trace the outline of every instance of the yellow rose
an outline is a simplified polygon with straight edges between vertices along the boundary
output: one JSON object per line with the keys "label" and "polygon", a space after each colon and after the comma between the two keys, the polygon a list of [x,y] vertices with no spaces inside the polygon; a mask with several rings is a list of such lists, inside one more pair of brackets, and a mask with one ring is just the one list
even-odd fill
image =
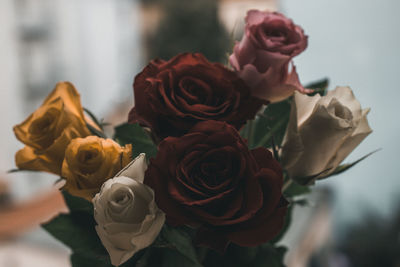
{"label": "yellow rose", "polygon": [[90,201],[99,192],[102,185],[108,179],[113,177],[124,167],[131,161],[132,151],[132,145],[127,145],[123,148],[113,140],[100,138],[96,136],[89,136],[85,138],[77,138],[71,141],[67,148],[64,161],[62,167],[62,177],[66,179],[66,183],[63,189],[76,196],[82,197]]}
{"label": "yellow rose", "polygon": [[[64,157],[65,150],[71,140],[78,137],[85,137],[91,134],[87,127],[80,100],[80,96],[72,84],[68,82],[60,82],[55,87],[53,91],[47,96],[42,105],[25,120],[20,124],[14,126],[14,132],[17,138],[27,146],[17,152],[15,157],[17,168],[27,170],[45,171],[57,174],[61,174],[61,168]],[[90,120],[86,121],[94,127],[98,127]]]}

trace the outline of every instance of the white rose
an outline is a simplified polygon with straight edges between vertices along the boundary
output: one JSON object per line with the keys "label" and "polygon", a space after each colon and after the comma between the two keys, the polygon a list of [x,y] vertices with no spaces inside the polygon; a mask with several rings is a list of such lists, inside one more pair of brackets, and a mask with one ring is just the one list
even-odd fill
{"label": "white rose", "polygon": [[300,178],[319,174],[324,176],[333,172],[338,165],[346,158],[365,137],[369,135],[372,131],[368,124],[367,117],[369,109],[362,110],[360,104],[354,96],[352,90],[348,87],[338,87],[334,90],[328,92],[326,96],[315,95],[311,97],[296,92],[293,99],[289,122],[283,142],[281,153],[282,164],[292,178],[302,184],[306,184],[310,182]]}
{"label": "white rose", "polygon": [[94,217],[97,223],[96,230],[102,242],[109,254],[113,265],[117,266],[123,263],[133,256],[138,251],[152,244],[158,235],[165,221],[165,215],[156,205],[154,198],[154,193],[151,188],[143,184],[144,174],[147,168],[145,154],[140,154],[120,172],[112,179],[108,180],[103,184],[100,192],[93,198],[94,210]]}

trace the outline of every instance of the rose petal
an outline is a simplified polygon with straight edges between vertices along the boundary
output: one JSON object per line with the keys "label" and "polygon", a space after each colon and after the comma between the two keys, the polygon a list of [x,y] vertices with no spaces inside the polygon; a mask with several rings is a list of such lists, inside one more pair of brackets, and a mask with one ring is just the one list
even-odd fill
{"label": "rose petal", "polygon": [[140,183],[142,183],[144,179],[144,174],[147,169],[147,165],[146,158],[144,153],[141,153],[118,173],[117,172],[116,177],[123,176],[131,178],[139,182]]}
{"label": "rose petal", "polygon": [[[93,198],[94,210],[94,216],[97,223],[96,230],[102,242],[109,254],[113,265],[117,266],[124,263],[138,251],[152,244],[161,230],[165,220],[165,215],[155,204],[154,197],[154,193],[151,188],[131,178],[123,176],[119,176],[105,182],[100,192]],[[143,161],[144,155],[140,155],[129,167],[120,173],[134,174],[135,176],[143,177],[145,161]],[[134,171],[132,169],[135,165],[138,169]],[[142,175],[137,173],[142,171]]]}
{"label": "rose petal", "polygon": [[237,231],[233,231],[227,234],[227,238],[232,242],[241,246],[256,246],[270,240],[282,229],[287,208],[287,201],[283,200],[279,207],[275,210],[273,214],[268,214],[271,216],[261,216],[253,219],[253,221],[246,226],[242,228],[238,228]]}

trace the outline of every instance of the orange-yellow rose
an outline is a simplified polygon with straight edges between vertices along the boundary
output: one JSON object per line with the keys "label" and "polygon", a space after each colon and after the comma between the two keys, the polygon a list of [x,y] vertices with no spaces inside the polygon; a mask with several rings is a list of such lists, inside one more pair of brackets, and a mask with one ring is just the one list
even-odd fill
{"label": "orange-yellow rose", "polygon": [[68,146],[65,153],[65,157],[62,168],[62,177],[66,179],[66,183],[63,189],[76,196],[82,197],[90,201],[100,190],[103,183],[110,178],[114,177],[117,173],[131,161],[132,151],[132,146],[127,144],[124,148],[113,140],[100,138],[96,136],[89,136],[85,138],[77,138],[72,140]]}
{"label": "orange-yellow rose", "polygon": [[27,146],[17,152],[15,157],[17,168],[27,170],[45,171],[57,174],[61,174],[61,168],[64,157],[65,150],[71,140],[78,137],[85,137],[91,134],[86,125],[86,121],[94,127],[98,127],[90,120],[85,120],[79,94],[71,83],[67,82],[60,82],[55,87],[53,91],[47,96],[42,105],[25,120],[20,124],[14,126],[14,131],[17,138]]}

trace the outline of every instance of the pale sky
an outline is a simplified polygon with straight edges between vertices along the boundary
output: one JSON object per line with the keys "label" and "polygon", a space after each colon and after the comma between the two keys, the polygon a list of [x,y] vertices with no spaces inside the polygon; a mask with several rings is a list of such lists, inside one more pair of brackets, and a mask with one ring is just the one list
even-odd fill
{"label": "pale sky", "polygon": [[363,212],[365,208],[370,208],[385,214],[390,214],[396,202],[400,204],[400,189],[399,158],[400,144],[398,140],[400,129],[400,121],[398,117],[399,99],[400,95],[399,86],[400,72],[397,64],[400,60],[400,32],[398,11],[400,7],[400,2],[396,0],[282,0],[281,10],[298,24],[302,25],[305,31],[309,36],[309,48],[295,60],[298,71],[303,84],[326,76],[330,78],[330,90],[337,85],[350,85],[363,108],[372,107],[368,117],[370,125],[374,131],[348,158],[345,162],[353,161],[378,148],[383,149],[349,171],[319,184],[334,186],[337,190],[336,220],[341,222],[357,219]]}

